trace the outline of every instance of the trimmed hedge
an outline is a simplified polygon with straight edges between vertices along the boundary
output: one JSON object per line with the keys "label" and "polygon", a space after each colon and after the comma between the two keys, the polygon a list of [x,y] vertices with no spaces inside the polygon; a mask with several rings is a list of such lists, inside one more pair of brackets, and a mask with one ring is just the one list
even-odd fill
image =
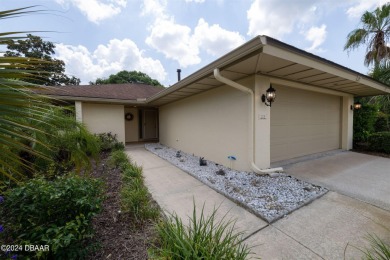
{"label": "trimmed hedge", "polygon": [[389,117],[388,115],[381,112],[379,112],[376,119],[374,126],[375,132],[383,132],[390,131],[389,122]]}
{"label": "trimmed hedge", "polygon": [[369,144],[369,148],[374,151],[388,153],[390,154],[390,132],[377,132],[379,133],[374,133],[369,136],[368,140]]}
{"label": "trimmed hedge", "polygon": [[376,106],[366,104],[362,104],[362,108],[358,110],[354,111],[354,115],[353,136],[353,140],[355,144],[361,142],[367,142],[369,137],[371,133],[375,132],[374,124],[375,124],[377,117],[378,110]]}

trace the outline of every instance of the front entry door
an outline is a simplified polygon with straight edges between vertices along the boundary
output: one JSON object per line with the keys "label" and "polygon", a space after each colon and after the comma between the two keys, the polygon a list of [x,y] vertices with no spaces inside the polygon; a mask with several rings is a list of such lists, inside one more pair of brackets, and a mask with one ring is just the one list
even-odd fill
{"label": "front entry door", "polygon": [[142,110],[143,123],[142,127],[143,139],[157,139],[158,137],[158,111],[156,110],[152,110],[144,109],[146,110]]}

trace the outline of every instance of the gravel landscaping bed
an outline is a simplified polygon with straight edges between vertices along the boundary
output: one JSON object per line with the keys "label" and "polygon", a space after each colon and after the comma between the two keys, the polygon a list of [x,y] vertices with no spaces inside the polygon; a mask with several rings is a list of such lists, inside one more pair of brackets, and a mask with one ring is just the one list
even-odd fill
{"label": "gravel landscaping bed", "polygon": [[199,166],[199,157],[179,151],[181,157],[177,157],[177,150],[162,145],[157,143],[145,145],[146,149],[173,164],[179,168],[193,176],[205,184],[239,204],[248,209],[268,222],[272,222],[299,208],[326,193],[328,189],[308,183],[282,173],[272,177],[265,175],[260,176],[252,172],[237,171],[207,160],[207,166]]}

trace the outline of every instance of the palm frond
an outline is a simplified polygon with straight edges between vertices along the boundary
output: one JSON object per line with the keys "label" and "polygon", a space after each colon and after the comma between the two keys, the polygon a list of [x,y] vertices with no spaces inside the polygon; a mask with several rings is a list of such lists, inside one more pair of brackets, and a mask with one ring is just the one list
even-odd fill
{"label": "palm frond", "polygon": [[348,36],[347,41],[344,47],[344,50],[353,49],[358,48],[361,44],[365,44],[366,40],[366,39],[369,35],[369,33],[367,30],[360,28],[361,29],[356,29],[349,33]]}
{"label": "palm frond", "polygon": [[[3,153],[0,157],[0,175],[13,181],[18,181],[23,180],[24,176],[23,169],[30,168],[29,161],[19,155],[23,152],[35,157],[48,158],[45,154],[33,149],[34,145],[37,144],[44,146],[50,149],[50,145],[42,142],[37,137],[41,133],[45,133],[50,126],[43,121],[43,117],[46,116],[53,106],[49,101],[33,93],[33,89],[39,86],[22,81],[31,78],[39,79],[46,77],[46,72],[41,70],[42,64],[49,62],[43,60],[21,57],[0,57],[0,149]],[[35,5],[29,7],[0,11],[0,19],[14,18],[24,15],[35,13],[40,11],[34,9]],[[27,32],[22,31],[0,32],[0,44],[6,44],[6,41],[18,39],[27,37],[20,35]]]}
{"label": "palm frond", "polygon": [[390,88],[390,60],[388,60],[381,63],[374,67],[374,68],[370,73],[369,75],[373,78],[389,86]]}

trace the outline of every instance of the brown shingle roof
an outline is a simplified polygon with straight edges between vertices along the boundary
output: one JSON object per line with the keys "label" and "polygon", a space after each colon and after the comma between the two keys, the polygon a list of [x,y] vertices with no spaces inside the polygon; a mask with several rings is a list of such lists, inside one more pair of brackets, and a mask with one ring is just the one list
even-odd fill
{"label": "brown shingle roof", "polygon": [[150,97],[156,94],[164,89],[164,88],[138,83],[130,83],[128,84],[114,84],[92,85],[67,86],[55,87],[51,87],[43,89],[35,90],[40,94],[52,96],[76,97],[99,98],[107,99],[128,100],[134,100],[146,98]]}

